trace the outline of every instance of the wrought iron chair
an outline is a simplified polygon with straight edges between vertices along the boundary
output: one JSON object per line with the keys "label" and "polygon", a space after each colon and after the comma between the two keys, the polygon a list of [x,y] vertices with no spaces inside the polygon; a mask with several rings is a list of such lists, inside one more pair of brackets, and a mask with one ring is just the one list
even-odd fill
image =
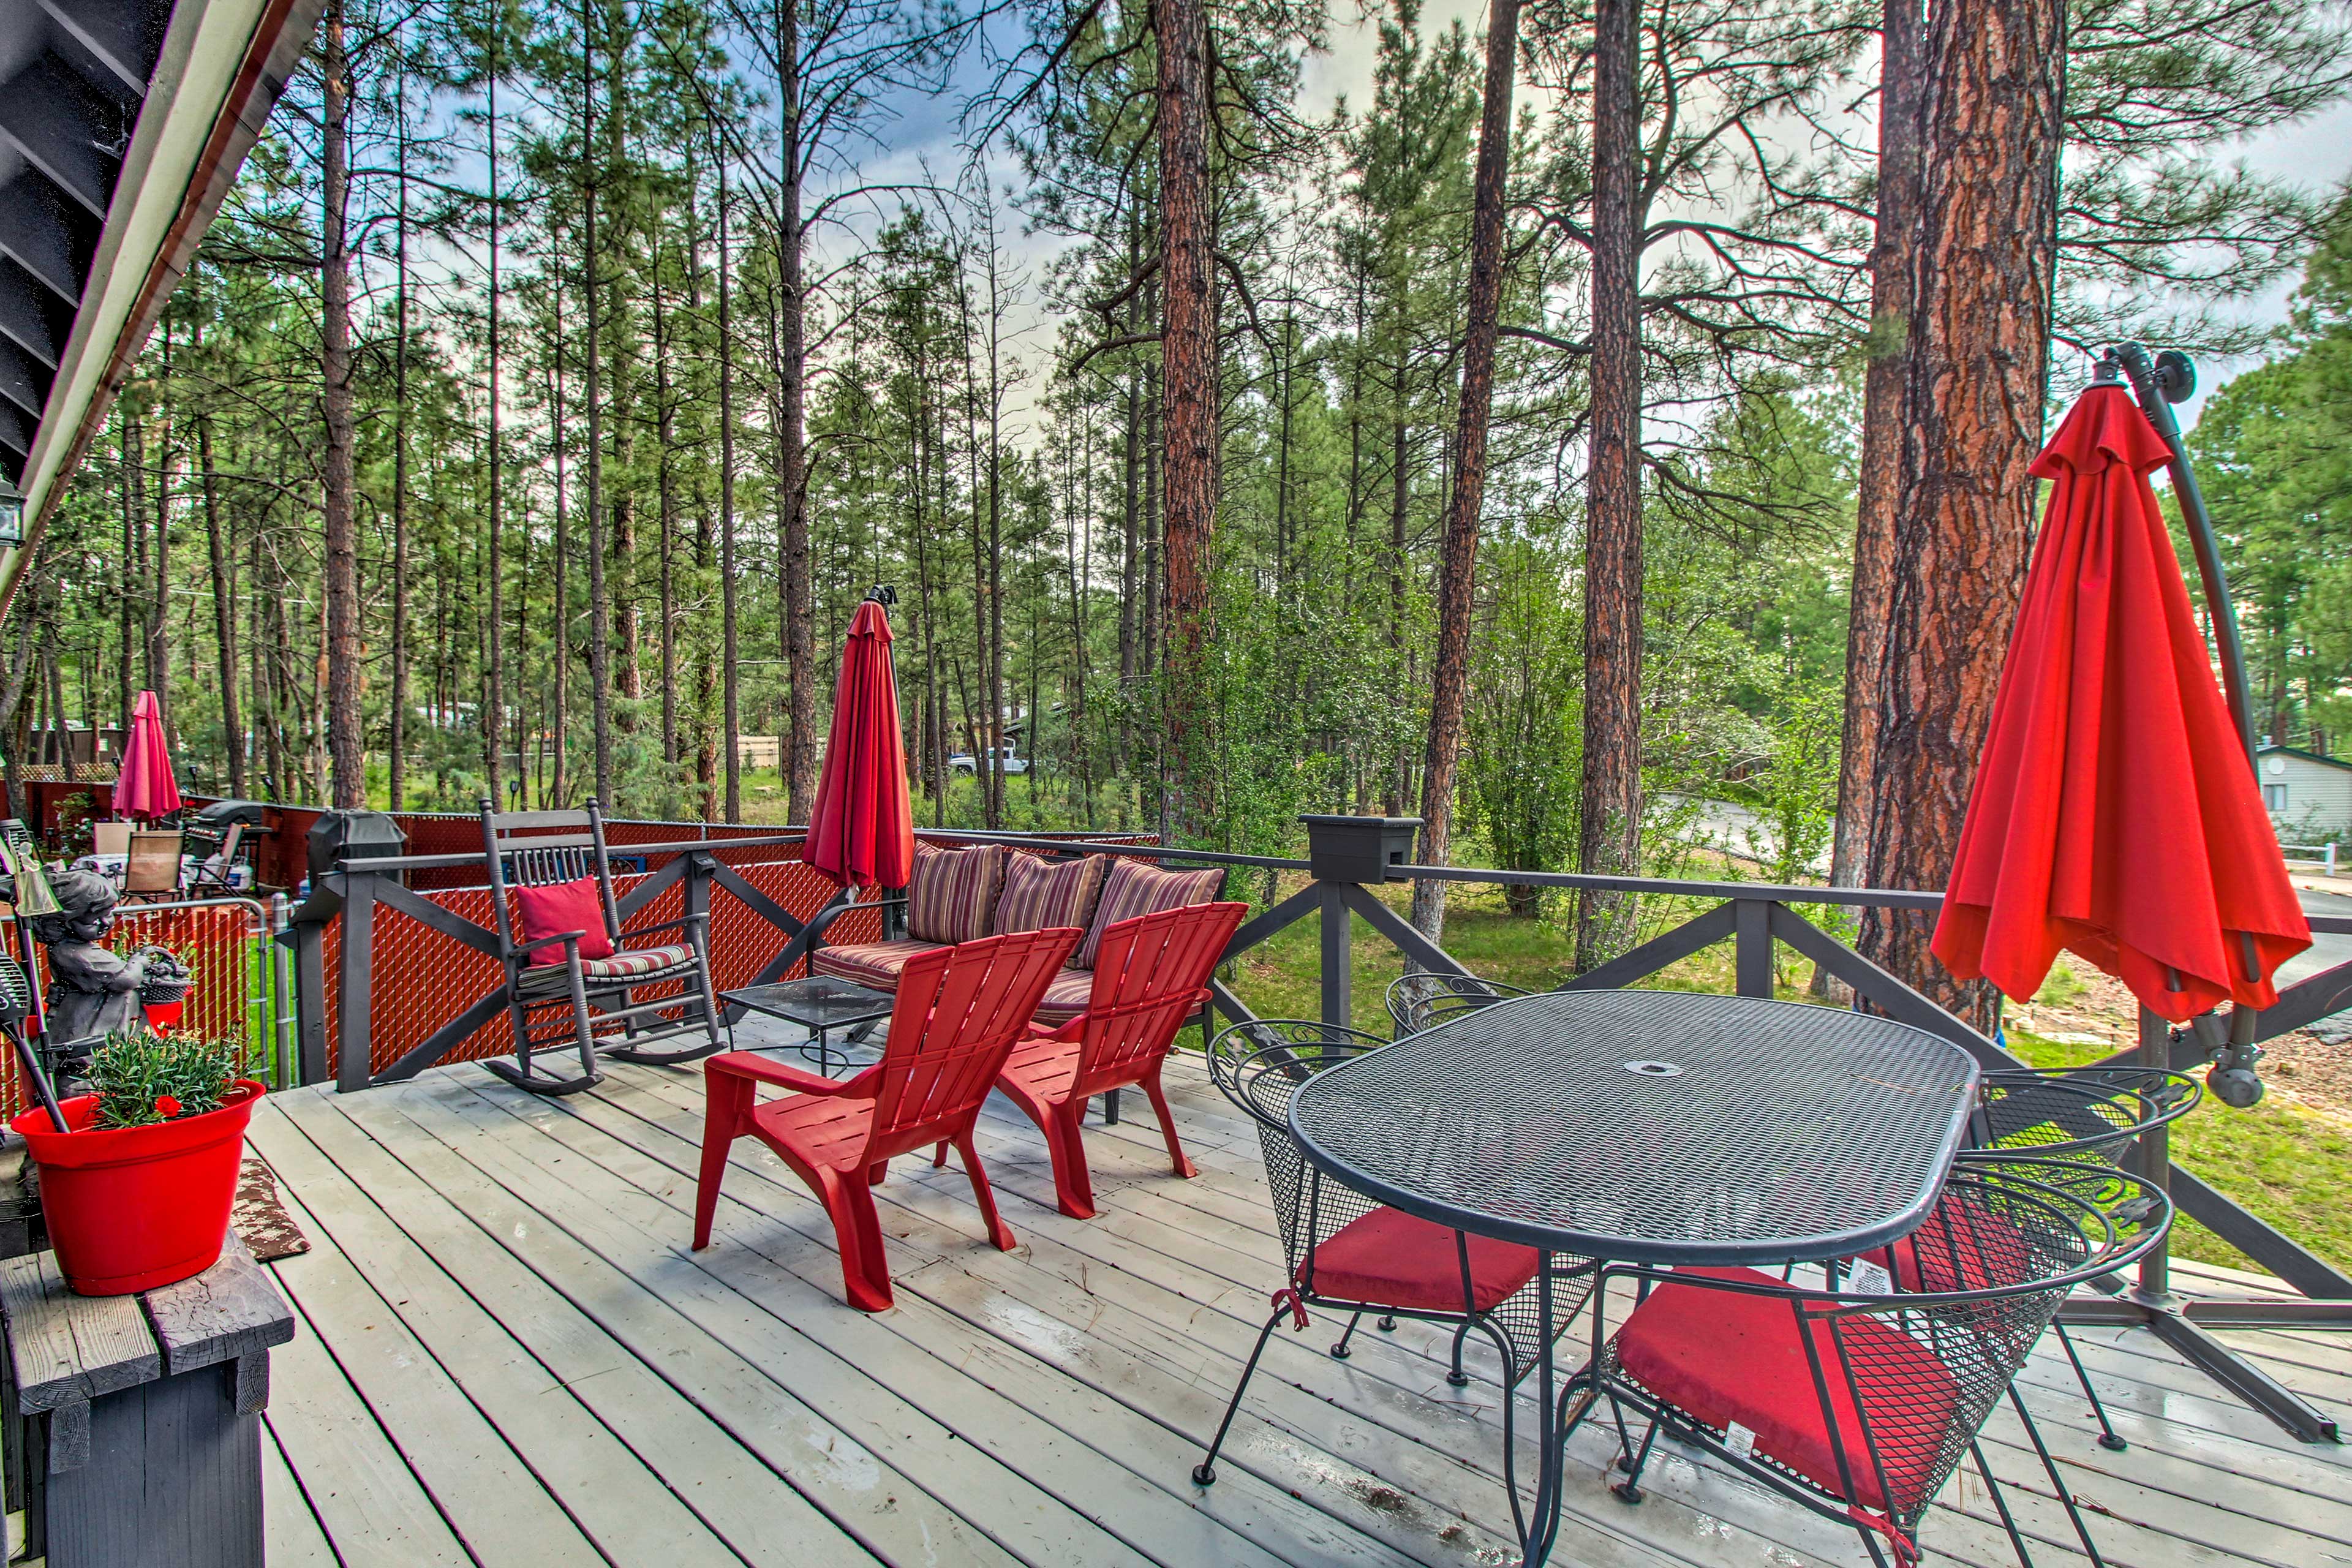
{"label": "wrought iron chair", "polygon": [[[1042,1130],[1047,1139],[1060,1213],[1084,1220],[1096,1213],[1081,1130],[1081,1117],[1091,1098],[1130,1085],[1141,1086],[1158,1117],[1174,1170],[1187,1179],[1198,1173],[1182,1150],[1160,1082],[1161,1068],[1180,1029],[1209,1000],[1208,978],[1249,906],[1231,901],[1178,907],[1115,922],[1104,931],[1086,1011],[1016,1047],[999,1075],[997,1087]],[[946,1144],[937,1150],[936,1163],[945,1163]]]}
{"label": "wrought iron chair", "polygon": [[1196,1485],[1213,1484],[1215,1460],[1273,1330],[1287,1316],[1301,1331],[1308,1326],[1307,1306],[1349,1312],[1349,1324],[1329,1354],[1342,1360],[1363,1313],[1376,1312],[1384,1331],[1402,1318],[1454,1325],[1449,1384],[1467,1384],[1462,1350],[1470,1332],[1486,1335],[1502,1358],[1505,1474],[1516,1520],[1522,1512],[1513,1466],[1512,1390],[1537,1364],[1542,1342],[1565,1332],[1588,1297],[1592,1263],[1555,1254],[1551,1321],[1545,1322],[1538,1278],[1542,1258],[1534,1248],[1453,1230],[1384,1205],[1322,1174],[1303,1157],[1286,1120],[1291,1095],[1309,1078],[1390,1044],[1369,1033],[1320,1022],[1274,1019],[1234,1024],[1212,1040],[1208,1060],[1213,1079],[1230,1100],[1256,1121],[1288,1271],[1205,1457],[1192,1473]]}
{"label": "wrought iron chair", "polygon": [[[489,887],[515,1047],[515,1062],[487,1061],[484,1066],[515,1086],[543,1096],[574,1093],[600,1081],[595,1058],[600,1045],[618,1059],[661,1066],[700,1058],[722,1048],[718,1002],[710,977],[707,910],[639,927],[624,934],[598,801],[591,798],[584,810],[498,813],[486,796],[479,805]],[[562,889],[573,894],[575,905],[593,898],[593,926],[562,932],[526,932],[510,905],[530,889]],[[573,1078],[550,1077],[532,1066],[537,1050],[577,1048],[582,1072]],[[532,953],[560,947],[560,961],[532,963]],[[695,1041],[685,1048],[653,1048],[682,1038]],[[667,931],[678,935],[659,944],[644,940]],[[646,987],[665,987],[662,996],[640,999]]]}
{"label": "wrought iron chair", "polygon": [[1389,984],[1384,996],[1396,1039],[1402,1039],[1498,1001],[1531,994],[1523,987],[1468,975],[1429,972],[1408,972]]}
{"label": "wrought iron chair", "polygon": [[[2021,1563],[2032,1563],[1978,1438],[1993,1408],[2005,1395],[2026,1430],[2094,1563],[2101,1561],[2082,1516],[2012,1382],[2071,1289],[2127,1265],[2158,1243],[2171,1220],[2163,1193],[2108,1166],[2082,1162],[1988,1158],[1958,1165],[1926,1223],[1868,1268],[1850,1264],[1815,1289],[1746,1268],[1658,1269],[1613,1264],[1601,1270],[1601,1294],[1616,1279],[1633,1284],[1637,1301],[1607,1339],[1595,1310],[1595,1355],[1562,1439],[1605,1402],[1619,1432],[1620,1500],[1639,1502],[1641,1473],[1660,1432],[1703,1451],[1819,1513],[1857,1528],[1874,1564],[1916,1563],[1919,1522],[1964,1456],[1972,1454]],[[1628,1411],[1649,1421],[1637,1444],[1627,1423]],[[1967,1289],[1919,1289],[1965,1279]]]}
{"label": "wrought iron chair", "polygon": [[[2201,1100],[2202,1085],[2189,1074],[2147,1067],[2122,1065],[2060,1069],[2005,1068],[1986,1071],[1980,1080],[1978,1110],[1971,1126],[1971,1140],[1980,1150],[2117,1163],[2141,1135],[2183,1116]],[[2116,1432],[2063,1321],[2053,1321],[2052,1328],[2089,1402],[2100,1431],[2099,1444],[2114,1452],[2129,1446]]]}
{"label": "wrought iron chair", "polygon": [[[889,1159],[942,1140],[954,1143],[963,1161],[992,1242],[1004,1251],[1017,1243],[999,1214],[972,1140],[978,1111],[1049,984],[1084,933],[1062,927],[1004,935],[926,952],[909,961],[901,974],[882,1058],[850,1079],[834,1080],[746,1052],[716,1057],[705,1066],[708,1098],[692,1241],[697,1251],[708,1246],[731,1144],[740,1136],[756,1136],[807,1183],[824,1205],[835,1229],[848,1300],[864,1311],[885,1311],[892,1303],[891,1285],[870,1187],[882,1180]],[[755,1105],[760,1082],[796,1091],[782,1099]]]}

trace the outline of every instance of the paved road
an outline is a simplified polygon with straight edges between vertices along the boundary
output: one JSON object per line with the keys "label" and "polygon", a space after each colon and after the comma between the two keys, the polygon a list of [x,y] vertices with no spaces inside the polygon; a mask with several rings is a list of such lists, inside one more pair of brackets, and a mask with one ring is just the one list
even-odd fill
{"label": "paved road", "polygon": [[[2281,967],[2276,980],[2283,986],[2334,965],[2352,960],[2352,933],[2315,932],[2313,947]],[[2307,914],[2315,916],[2352,917],[2352,895],[2299,888],[2299,900]]]}

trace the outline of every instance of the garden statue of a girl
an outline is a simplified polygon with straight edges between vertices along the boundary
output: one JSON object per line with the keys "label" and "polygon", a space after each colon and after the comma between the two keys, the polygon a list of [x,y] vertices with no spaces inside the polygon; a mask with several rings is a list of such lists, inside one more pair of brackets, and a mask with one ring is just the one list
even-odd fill
{"label": "garden statue of a girl", "polygon": [[47,947],[48,984],[44,1035],[58,1045],[105,1036],[114,1030],[133,1028],[141,1020],[141,990],[153,956],[146,948],[125,958],[102,944],[114,921],[118,895],[106,878],[87,870],[69,870],[51,879],[58,910],[32,921],[34,936]]}

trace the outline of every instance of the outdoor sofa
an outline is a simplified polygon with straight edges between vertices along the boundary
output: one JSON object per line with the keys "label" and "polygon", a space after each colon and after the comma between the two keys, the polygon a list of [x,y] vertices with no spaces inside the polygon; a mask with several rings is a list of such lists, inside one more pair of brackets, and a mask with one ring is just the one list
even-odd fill
{"label": "outdoor sofa", "polygon": [[1034,1014],[1037,1024],[1056,1026],[1086,1011],[1106,927],[1117,921],[1174,908],[1218,901],[1224,895],[1225,868],[1165,869],[1139,859],[1098,854],[1055,858],[996,844],[950,849],[919,843],[904,902],[904,935],[869,943],[813,946],[809,955],[812,972],[895,994],[899,975],[913,957],[937,948],[1014,932],[1069,925],[1086,932],[1068,963],[1050,982]]}

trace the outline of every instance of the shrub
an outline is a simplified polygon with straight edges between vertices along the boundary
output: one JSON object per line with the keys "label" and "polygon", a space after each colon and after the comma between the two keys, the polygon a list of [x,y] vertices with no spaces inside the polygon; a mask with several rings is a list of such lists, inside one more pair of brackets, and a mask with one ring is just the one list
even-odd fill
{"label": "shrub", "polygon": [[115,1031],[93,1056],[88,1079],[100,1097],[94,1125],[106,1130],[154,1124],[179,1117],[197,1115],[218,1109],[235,1076],[236,1047],[233,1041],[160,1037],[142,1031]]}

